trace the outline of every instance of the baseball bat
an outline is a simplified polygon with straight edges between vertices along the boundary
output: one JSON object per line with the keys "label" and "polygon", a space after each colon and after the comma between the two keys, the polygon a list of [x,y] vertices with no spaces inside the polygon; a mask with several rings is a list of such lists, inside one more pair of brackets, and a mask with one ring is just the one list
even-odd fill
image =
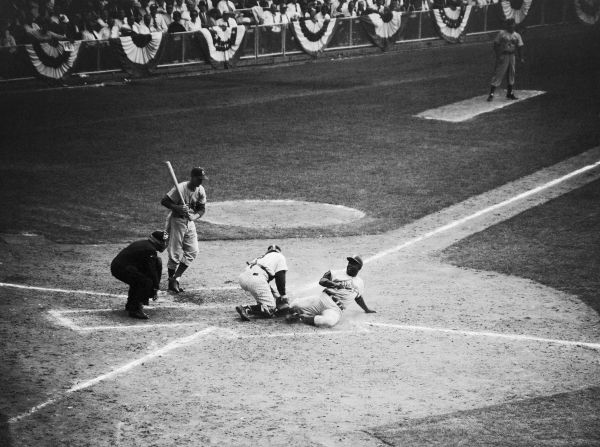
{"label": "baseball bat", "polygon": [[185,205],[185,201],[183,197],[181,192],[178,187],[178,182],[175,174],[171,164],[169,161],[165,161],[168,168],[170,174],[176,190],[180,199],[183,205],[184,203]]}

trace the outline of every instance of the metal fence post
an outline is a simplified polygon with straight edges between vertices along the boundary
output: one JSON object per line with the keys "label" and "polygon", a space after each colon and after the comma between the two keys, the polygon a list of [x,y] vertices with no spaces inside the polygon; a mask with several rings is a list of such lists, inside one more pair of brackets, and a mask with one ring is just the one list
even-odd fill
{"label": "metal fence post", "polygon": [[419,19],[418,28],[418,39],[421,39],[422,33],[422,11],[420,11],[418,15]]}
{"label": "metal fence post", "polygon": [[484,26],[483,31],[486,32],[488,27],[487,21],[488,15],[488,8],[490,8],[486,5],[484,8]]}
{"label": "metal fence post", "polygon": [[188,34],[183,35],[182,33],[181,38],[181,62],[183,63],[185,60],[185,47],[186,47],[185,43],[187,35]]}
{"label": "metal fence post", "polygon": [[352,47],[353,45],[353,24],[354,20],[353,18],[349,18],[348,23],[349,21],[349,46]]}

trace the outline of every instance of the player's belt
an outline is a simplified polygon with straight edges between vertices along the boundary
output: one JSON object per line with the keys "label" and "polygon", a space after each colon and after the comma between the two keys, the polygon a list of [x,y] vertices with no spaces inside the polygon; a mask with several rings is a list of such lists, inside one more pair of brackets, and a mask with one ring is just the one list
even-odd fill
{"label": "player's belt", "polygon": [[503,51],[502,54],[509,55],[516,53],[513,51]]}
{"label": "player's belt", "polygon": [[[257,263],[250,266],[251,268],[254,267],[260,267],[267,275],[268,281],[271,281],[274,277],[270,275],[270,274],[267,269],[263,266]],[[254,275],[256,275],[255,273]]]}

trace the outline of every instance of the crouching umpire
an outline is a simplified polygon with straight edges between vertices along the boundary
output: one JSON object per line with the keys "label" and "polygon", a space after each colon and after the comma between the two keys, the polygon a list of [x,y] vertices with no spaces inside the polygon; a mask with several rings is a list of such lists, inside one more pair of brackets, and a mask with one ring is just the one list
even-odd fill
{"label": "crouching umpire", "polygon": [[143,312],[143,304],[148,305],[150,298],[156,299],[156,294],[158,290],[162,273],[162,261],[156,252],[163,252],[167,247],[168,234],[163,231],[155,231],[147,239],[135,241],[120,251],[111,264],[111,272],[114,277],[129,285],[128,298],[126,308],[131,318],[148,319],[147,315]]}

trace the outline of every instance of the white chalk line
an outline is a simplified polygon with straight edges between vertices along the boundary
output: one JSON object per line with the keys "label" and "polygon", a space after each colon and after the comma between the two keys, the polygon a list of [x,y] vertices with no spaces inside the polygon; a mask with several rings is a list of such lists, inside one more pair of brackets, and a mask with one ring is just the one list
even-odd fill
{"label": "white chalk line", "polygon": [[65,396],[80,390],[88,388],[96,384],[114,377],[128,371],[141,364],[188,344],[205,335],[209,334],[218,328],[212,327],[208,327],[189,336],[177,339],[158,349],[142,357],[132,361],[90,380],[85,381],[74,386],[65,391],[62,395],[44,402],[33,407],[28,411],[9,419],[8,423],[14,423],[33,414],[42,409],[56,402]]}
{"label": "white chalk line", "polygon": [[[17,288],[17,289],[34,290],[40,291],[61,293],[70,294],[78,294],[98,296],[105,296],[117,298],[127,298],[127,294],[115,294],[102,292],[83,290],[79,290],[55,288],[36,286],[31,286],[19,284],[0,282],[0,287]],[[190,292],[197,291],[229,290],[240,290],[240,286],[222,286],[220,287],[206,287],[187,289],[186,290]]]}
{"label": "white chalk line", "polygon": [[457,227],[469,221],[502,208],[515,202],[536,194],[544,190],[552,187],[569,179],[596,168],[600,165],[600,160],[594,163],[583,167],[544,184],[524,192],[498,203],[485,208],[465,217],[458,219],[443,226],[428,232],[422,235],[409,240],[395,247],[385,250],[365,259],[364,263],[372,262],[399,251],[407,247]]}
{"label": "white chalk line", "polygon": [[577,341],[544,338],[522,334],[509,334],[492,332],[478,331],[474,331],[433,327],[384,323],[377,323],[369,322],[368,325],[411,331],[437,332],[450,334],[481,337],[500,338],[512,340],[527,341],[532,341],[570,346],[585,347],[597,350],[600,350],[600,343],[593,343]]}

